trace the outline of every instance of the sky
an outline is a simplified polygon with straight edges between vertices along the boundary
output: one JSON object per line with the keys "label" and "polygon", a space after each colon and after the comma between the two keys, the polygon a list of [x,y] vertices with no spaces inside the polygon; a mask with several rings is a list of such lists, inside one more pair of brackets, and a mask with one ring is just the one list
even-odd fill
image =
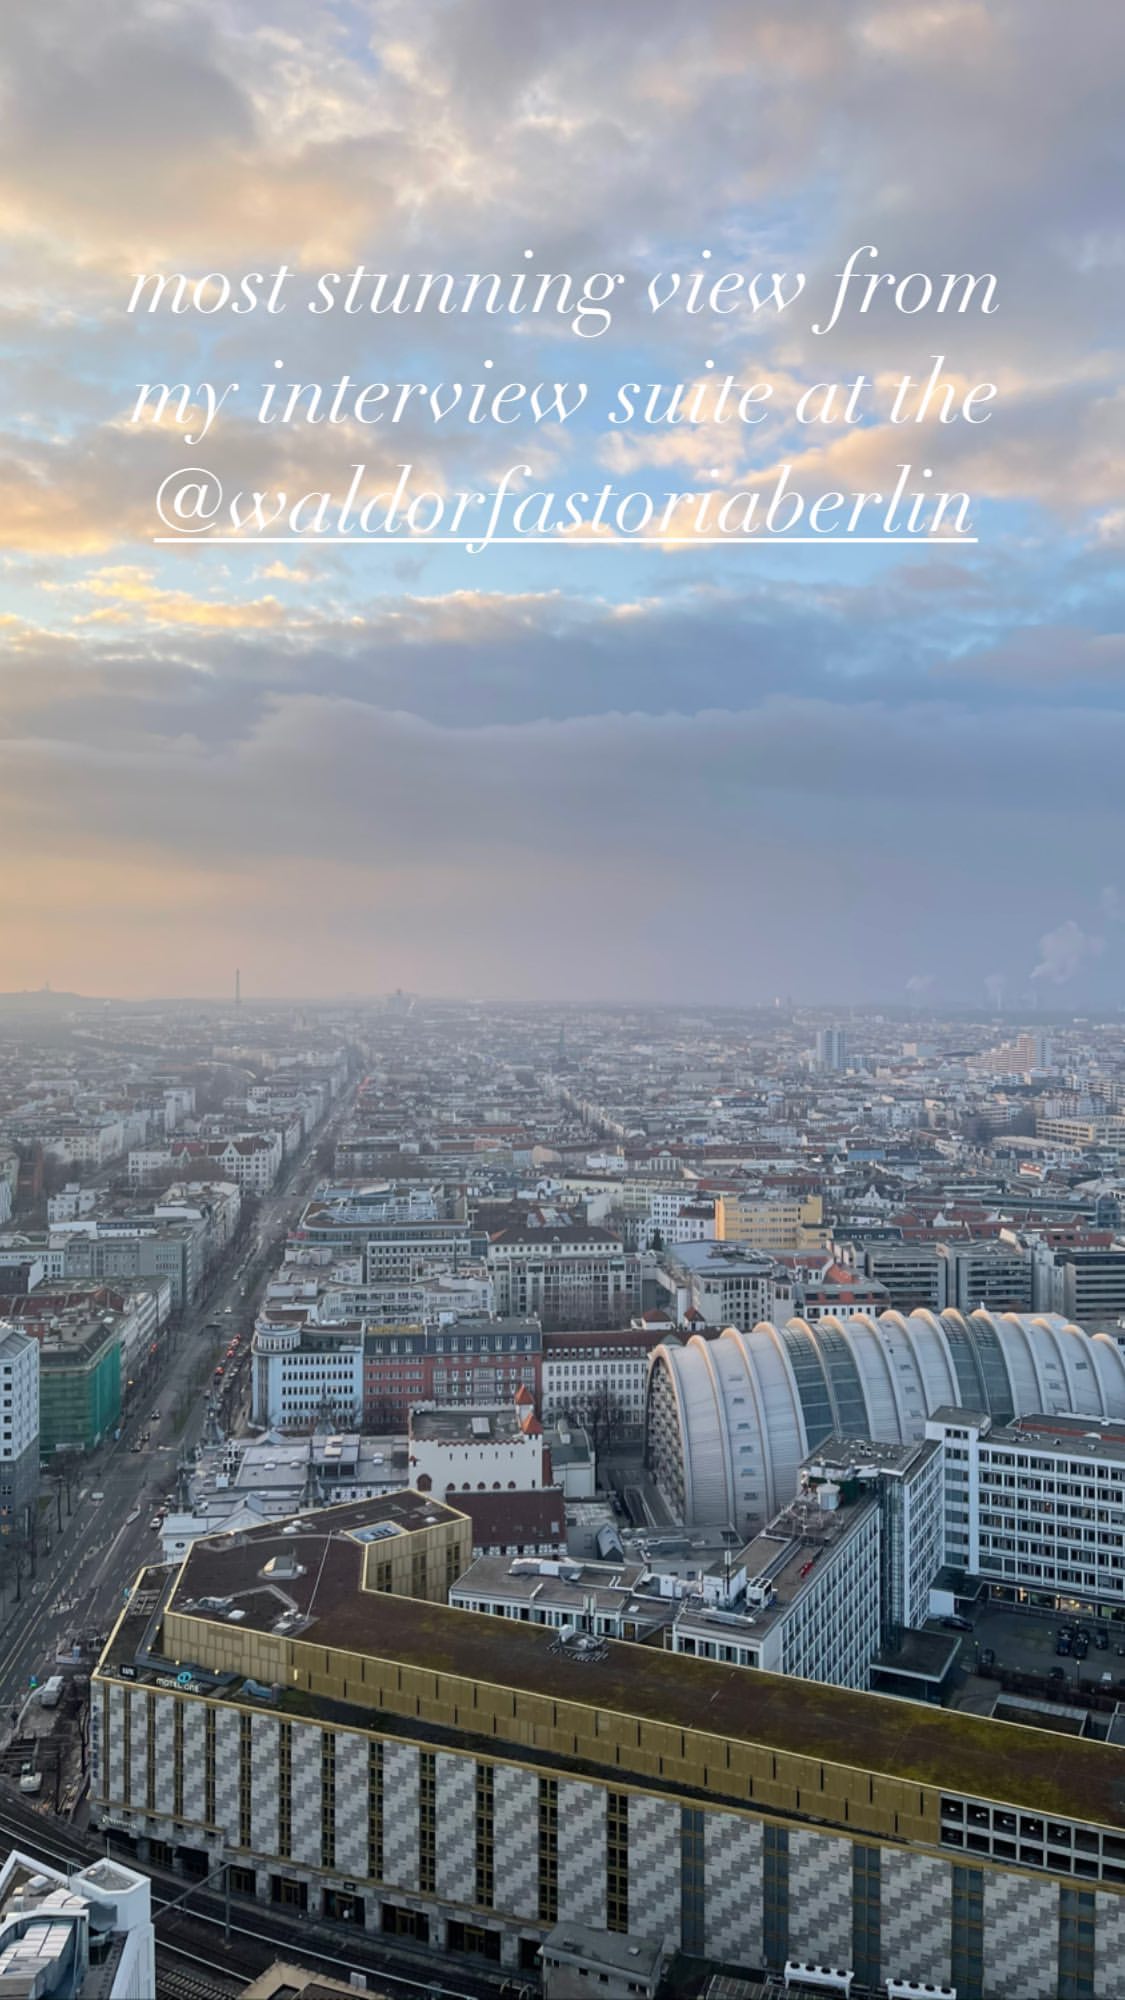
{"label": "sky", "polygon": [[[1125,396],[1122,389],[1125,12],[1117,0],[717,0],[570,0],[564,9],[511,0],[37,0],[0,24],[0,839],[0,991],[38,986],[128,996],[224,993],[240,967],[244,996],[409,991],[553,1000],[952,1002],[1116,1008],[1125,997]],[[236,488],[342,489],[354,461],[381,483],[404,461],[440,493],[528,464],[536,487],[742,488],[789,464],[809,491],[875,486],[903,454],[972,493],[975,546],[537,546],[158,546],[153,494],[168,469],[201,461]],[[624,274],[611,334],[583,340],[564,321],[127,315],[137,272],[517,270],[531,247],[536,270]],[[573,427],[262,428],[234,403],[190,453],[171,424],[129,423],[139,381],[265,381],[281,358],[283,380],[442,381],[587,379],[593,393]],[[1000,390],[988,424],[901,439],[876,418],[855,427],[612,430],[605,415],[614,382],[704,380],[706,364],[786,394],[864,369],[880,385],[939,351],[960,383],[990,379]],[[848,252],[868,243],[889,272],[994,272],[998,310],[950,325],[879,304],[818,342],[807,313],[659,318],[639,304],[654,270],[809,272],[822,304]]]}

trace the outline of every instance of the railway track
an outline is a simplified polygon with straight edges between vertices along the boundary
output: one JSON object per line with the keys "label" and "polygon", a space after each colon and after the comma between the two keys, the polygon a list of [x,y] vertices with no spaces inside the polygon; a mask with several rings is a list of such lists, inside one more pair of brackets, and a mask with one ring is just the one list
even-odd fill
{"label": "railway track", "polygon": [[[251,1928],[250,1910],[234,1909],[229,1940],[216,1938],[227,1928],[218,1897],[212,1910],[195,1905],[188,1912],[177,1903],[185,1888],[182,1879],[158,1870],[142,1869],[152,1882],[152,1912],[159,1961],[164,1960],[170,1978],[197,1982],[203,1989],[194,1993],[169,1990],[169,2000],[219,2000],[237,1992],[276,1958],[286,1958],[346,1981],[351,1973],[360,1972],[378,1990],[383,1989],[391,2000],[481,2000],[481,1995],[499,1995],[503,1974],[494,1979],[475,1970],[469,1986],[458,1983],[457,1976],[428,1972],[423,1964],[408,1971],[385,1969],[375,1956],[360,1950],[345,1958],[340,1951],[342,1940],[317,1932],[316,1923],[301,1922],[299,1938],[289,1937],[281,1924],[274,1930]],[[29,1851],[63,1870],[85,1867],[105,1854],[103,1843],[0,1796],[0,1843]],[[222,1962],[206,1957],[207,1948],[222,1950]],[[171,1884],[171,1895],[159,1892]],[[193,1929],[197,1940],[187,1941]]]}

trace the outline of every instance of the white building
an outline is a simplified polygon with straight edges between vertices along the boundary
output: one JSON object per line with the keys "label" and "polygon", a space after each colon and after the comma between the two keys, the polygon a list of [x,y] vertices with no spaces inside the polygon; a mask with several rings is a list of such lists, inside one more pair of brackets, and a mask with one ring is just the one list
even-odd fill
{"label": "white building", "polygon": [[39,1447],[39,1342],[4,1320],[0,1324],[0,1536],[27,1531],[27,1510],[34,1505],[38,1489]]}
{"label": "white building", "polygon": [[734,1327],[748,1330],[758,1322],[786,1316],[796,1308],[798,1293],[792,1276],[767,1253],[748,1251],[724,1242],[681,1243],[669,1247],[664,1258],[674,1293],[676,1319],[682,1321],[693,1311],[707,1327]]}
{"label": "white building", "polygon": [[99,1859],[84,1870],[64,1873],[29,1852],[11,1849],[0,1867],[0,1993],[24,2000],[150,2000],[157,1992],[154,1931],[151,1916],[151,1885],[148,1877],[114,1859]]}
{"label": "white building", "polygon": [[453,1496],[460,1490],[493,1491],[497,1490],[538,1491],[549,1483],[545,1475],[544,1438],[527,1391],[520,1391],[514,1404],[485,1408],[451,1408],[414,1410],[410,1416],[409,1475],[412,1484],[420,1490],[434,1492],[438,1497]]}
{"label": "white building", "polygon": [[78,1183],[68,1183],[60,1193],[47,1197],[47,1225],[52,1226],[81,1219],[91,1214],[97,1203],[97,1190],[89,1187],[84,1188]]}
{"label": "white building", "polygon": [[702,1588],[684,1595],[671,1632],[671,1650],[697,1657],[858,1689],[868,1688],[870,1666],[881,1645],[882,1630],[880,1587],[881,1516],[877,1499],[862,1497],[849,1506],[840,1506],[840,1488],[830,1482],[797,1498],[742,1550],[733,1563],[718,1602],[709,1602]]}
{"label": "white building", "polygon": [[289,1311],[266,1306],[256,1322],[252,1346],[252,1416],[255,1423],[284,1430],[303,1429],[324,1421],[347,1428],[361,1424],[364,1390],[364,1346],[362,1328],[353,1322],[330,1326],[308,1324],[304,1308]]}
{"label": "white building", "polygon": [[581,1421],[599,1412],[606,1425],[639,1429],[643,1424],[648,1367],[652,1350],[662,1336],[645,1328],[642,1322],[632,1328],[548,1333],[544,1335],[541,1371],[541,1410],[545,1421],[571,1416]]}
{"label": "white building", "polygon": [[641,1259],[626,1250],[622,1239],[614,1233],[582,1223],[557,1222],[546,1225],[522,1224],[502,1228],[488,1243],[487,1260],[494,1287],[497,1314],[502,1317],[538,1316],[546,1327],[592,1327],[625,1325],[640,1308]]}
{"label": "white building", "polygon": [[[1076,1602],[1097,1610],[1125,1611],[1125,1423],[1082,1417],[1027,1415],[1008,1425],[997,1425],[984,1412],[946,1408],[935,1412],[926,1434],[940,1441],[944,1458],[946,1563],[988,1582],[991,1597],[1072,1607]],[[952,1602],[935,1601],[935,1609],[953,1609]]]}

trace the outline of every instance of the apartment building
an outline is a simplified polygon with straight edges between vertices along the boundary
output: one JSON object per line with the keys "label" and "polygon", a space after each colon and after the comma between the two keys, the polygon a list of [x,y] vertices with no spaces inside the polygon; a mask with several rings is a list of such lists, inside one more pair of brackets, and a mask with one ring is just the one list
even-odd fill
{"label": "apartment building", "polygon": [[447,1955],[532,1970],[544,1938],[560,1923],[665,1938],[735,1971],[782,1970],[789,1959],[846,1967],[864,1987],[911,1980],[972,1995],[1117,1994],[1125,1939],[1125,1816],[1116,1746],[1058,1735],[766,1672],[735,1673],[723,1662],[451,1608],[440,1601],[465,1567],[469,1522],[426,1495],[403,1494],[195,1546],[177,1569],[143,1571],[98,1664],[91,1689],[91,1817],[150,1861],[202,1869],[229,1862],[234,1894],[427,1942]]}
{"label": "apartment building", "polygon": [[607,1424],[638,1432],[643,1427],[649,1359],[664,1333],[640,1322],[628,1328],[547,1332],[543,1337],[541,1409],[545,1422],[569,1415],[586,1422],[592,1409],[601,1409]]}

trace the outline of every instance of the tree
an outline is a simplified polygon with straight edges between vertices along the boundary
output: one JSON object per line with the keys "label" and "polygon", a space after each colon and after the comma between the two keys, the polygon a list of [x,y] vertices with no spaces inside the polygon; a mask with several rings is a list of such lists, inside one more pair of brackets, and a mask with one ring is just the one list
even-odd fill
{"label": "tree", "polygon": [[629,1425],[629,1418],[625,1406],[607,1381],[602,1380],[576,1399],[569,1413],[570,1421],[586,1431],[595,1457],[611,1451],[621,1440],[621,1434]]}

